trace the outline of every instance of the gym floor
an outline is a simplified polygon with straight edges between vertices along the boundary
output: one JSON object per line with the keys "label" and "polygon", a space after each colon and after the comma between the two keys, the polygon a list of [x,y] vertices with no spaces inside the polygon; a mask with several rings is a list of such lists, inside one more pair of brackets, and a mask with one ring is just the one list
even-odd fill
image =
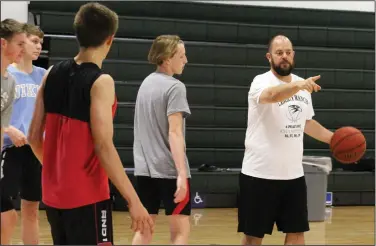
{"label": "gym floor", "polygon": [[[341,207],[327,208],[327,217],[325,222],[310,222],[311,231],[306,234],[306,244],[315,245],[346,245],[375,245],[375,220],[374,207],[370,206],[364,207],[347,207]],[[236,232],[237,228],[237,209],[193,209],[191,217],[192,227],[191,231],[190,244],[207,244],[240,245],[242,234]],[[132,240],[132,233],[130,229],[130,221],[128,212],[114,212],[114,236],[116,245],[130,245]],[[157,220],[157,226],[152,244],[169,244],[169,232],[168,221],[165,216],[160,216]],[[40,245],[51,245],[52,241],[48,222],[44,210],[40,211]],[[263,244],[283,245],[284,239],[284,234],[274,231],[273,236],[266,235]],[[20,221],[19,219],[12,244],[22,244],[20,229]],[[163,215],[165,211],[161,210],[159,214]]]}

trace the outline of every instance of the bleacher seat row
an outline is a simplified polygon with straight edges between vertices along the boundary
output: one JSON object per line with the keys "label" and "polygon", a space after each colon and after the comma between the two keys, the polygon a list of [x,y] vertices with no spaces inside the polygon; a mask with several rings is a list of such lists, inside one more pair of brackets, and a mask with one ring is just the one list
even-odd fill
{"label": "bleacher seat row", "polygon": [[[280,32],[285,32],[296,46],[306,46],[373,49],[375,40],[375,33],[374,29],[345,28],[341,27],[322,27],[295,25],[284,26],[284,25],[249,24],[233,22],[207,21],[188,20],[165,18],[135,17],[126,16],[119,17],[119,27],[117,35],[122,37],[153,38],[161,33],[179,33],[182,39],[190,41],[225,42],[229,43],[250,44],[263,44],[267,43],[271,36]],[[50,34],[59,34],[74,35],[72,25],[74,18],[74,13],[54,12],[49,12],[45,11],[37,14],[40,21],[41,28]]]}
{"label": "bleacher seat row", "polygon": [[[196,168],[204,163],[225,168],[240,168],[244,150],[244,140],[247,121],[247,96],[250,84],[255,75],[269,71],[269,64],[265,57],[268,41],[274,34],[281,33],[291,38],[296,52],[296,66],[294,73],[302,77],[321,75],[319,82],[323,90],[312,95],[317,120],[330,129],[334,130],[342,126],[350,125],[361,129],[367,138],[367,147],[366,158],[375,156],[375,24],[374,13],[363,13],[340,11],[274,8],[270,7],[221,5],[190,2],[145,1],[123,2],[102,2],[119,13],[119,30],[113,47],[103,65],[103,69],[114,77],[119,106],[115,119],[115,132],[114,141],[125,167],[133,167],[133,157],[132,153],[134,104],[139,85],[146,76],[155,70],[154,66],[147,63],[147,55],[153,38],[162,34],[177,34],[185,41],[188,60],[184,73],[178,78],[186,84],[188,100],[191,106],[192,116],[187,119],[187,153],[192,168]],[[53,2],[31,1],[29,9],[35,16],[38,23],[47,34],[43,48],[48,55],[48,65],[52,65],[66,58],[74,56],[78,50],[74,36],[72,25],[74,14],[83,2]],[[317,155],[330,156],[329,146],[305,136],[305,155]]]}
{"label": "bleacher seat row", "polygon": [[[267,45],[235,44],[230,44],[186,41],[185,43],[188,60],[190,63],[231,65],[268,66],[265,56],[267,49]],[[375,64],[374,60],[375,52],[368,50],[346,49],[299,47],[295,47],[296,55],[295,59],[297,67],[314,68],[358,69],[371,70],[375,68]],[[121,59],[145,61],[147,57],[152,41],[147,39],[131,39],[117,38],[108,56],[108,59]],[[49,35],[49,52],[51,57],[71,57],[75,55],[77,51],[75,36]]]}

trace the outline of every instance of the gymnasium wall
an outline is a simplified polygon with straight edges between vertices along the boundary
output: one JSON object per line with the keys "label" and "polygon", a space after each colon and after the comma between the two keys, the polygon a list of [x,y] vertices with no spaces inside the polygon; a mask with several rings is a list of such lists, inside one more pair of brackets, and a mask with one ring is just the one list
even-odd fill
{"label": "gymnasium wall", "polygon": [[1,21],[8,18],[12,18],[21,22],[27,22],[28,20],[28,9],[29,1],[1,1]]}
{"label": "gymnasium wall", "polygon": [[[152,39],[161,34],[176,33],[185,39],[189,62],[184,73],[180,78],[187,86],[188,100],[192,105],[192,116],[187,122],[187,152],[194,175],[192,186],[192,195],[199,193],[205,201],[205,206],[232,207],[236,201],[238,170],[241,166],[244,150],[244,139],[246,119],[247,94],[251,79],[257,74],[269,69],[264,57],[268,38],[277,32],[282,32],[291,37],[299,52],[296,72],[304,77],[321,73],[325,90],[313,95],[319,121],[332,130],[344,125],[354,125],[365,132],[368,142],[365,163],[374,161],[372,165],[333,165],[333,171],[328,177],[328,191],[333,192],[334,205],[374,205],[374,173],[367,171],[374,166],[375,146],[375,120],[374,12],[360,12],[287,8],[275,8],[256,6],[239,6],[227,4],[204,4],[191,1],[180,2],[174,1],[105,1],[104,4],[117,11],[120,17],[119,29],[113,48],[104,64],[104,70],[115,78],[119,107],[114,122],[114,141],[124,166],[132,177],[133,159],[132,152],[133,130],[133,110],[135,98],[140,82],[155,68],[145,61]],[[47,53],[38,62],[47,67],[61,60],[76,54],[77,48],[72,28],[73,16],[83,2],[31,1],[29,11],[33,13],[36,21],[46,33],[43,50]],[[305,141],[305,155],[331,156],[327,146],[307,137]],[[222,172],[196,172],[202,164],[214,165],[221,168]],[[342,170],[350,167],[368,169],[363,172],[346,172]],[[116,205],[122,208],[123,199],[116,199]]]}
{"label": "gymnasium wall", "polygon": [[259,6],[280,7],[293,8],[314,9],[320,9],[348,11],[375,12],[375,1],[213,1],[195,0],[191,0],[193,1],[207,3],[215,3],[222,4],[241,5]]}

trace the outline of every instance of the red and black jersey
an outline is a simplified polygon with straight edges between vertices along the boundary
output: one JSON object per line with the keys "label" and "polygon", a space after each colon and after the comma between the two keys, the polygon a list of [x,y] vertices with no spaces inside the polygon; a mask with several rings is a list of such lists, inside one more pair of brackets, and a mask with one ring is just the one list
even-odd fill
{"label": "red and black jersey", "polygon": [[[91,101],[90,92],[93,84],[103,72],[95,63],[83,63],[79,65],[72,59],[60,62],[54,66],[50,71],[45,84],[44,95],[44,104],[46,115],[46,121],[42,177],[42,198],[44,203],[51,207],[63,209],[76,208],[107,199],[109,199],[109,185],[108,177],[104,170],[101,166],[98,158],[95,153],[93,140],[90,125],[90,107]],[[113,117],[114,116],[117,104],[116,99],[112,108]]]}

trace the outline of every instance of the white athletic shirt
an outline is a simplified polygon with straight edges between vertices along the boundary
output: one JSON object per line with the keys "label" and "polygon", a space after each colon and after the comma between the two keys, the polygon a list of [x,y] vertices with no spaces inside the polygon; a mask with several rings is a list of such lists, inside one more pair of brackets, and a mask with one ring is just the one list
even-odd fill
{"label": "white athletic shirt", "polygon": [[[307,91],[300,91],[290,98],[282,102],[277,103],[259,104],[259,98],[263,90],[268,87],[280,85],[286,83],[278,79],[271,71],[270,71],[255,77],[251,85],[248,96],[248,123],[245,141],[245,153],[242,166],[242,173],[254,177],[266,179],[285,180],[298,178],[304,176],[304,172],[302,164],[303,152],[303,139],[306,120],[310,120],[314,115],[314,111],[312,105],[311,94]],[[293,74],[291,83],[304,79]]]}

